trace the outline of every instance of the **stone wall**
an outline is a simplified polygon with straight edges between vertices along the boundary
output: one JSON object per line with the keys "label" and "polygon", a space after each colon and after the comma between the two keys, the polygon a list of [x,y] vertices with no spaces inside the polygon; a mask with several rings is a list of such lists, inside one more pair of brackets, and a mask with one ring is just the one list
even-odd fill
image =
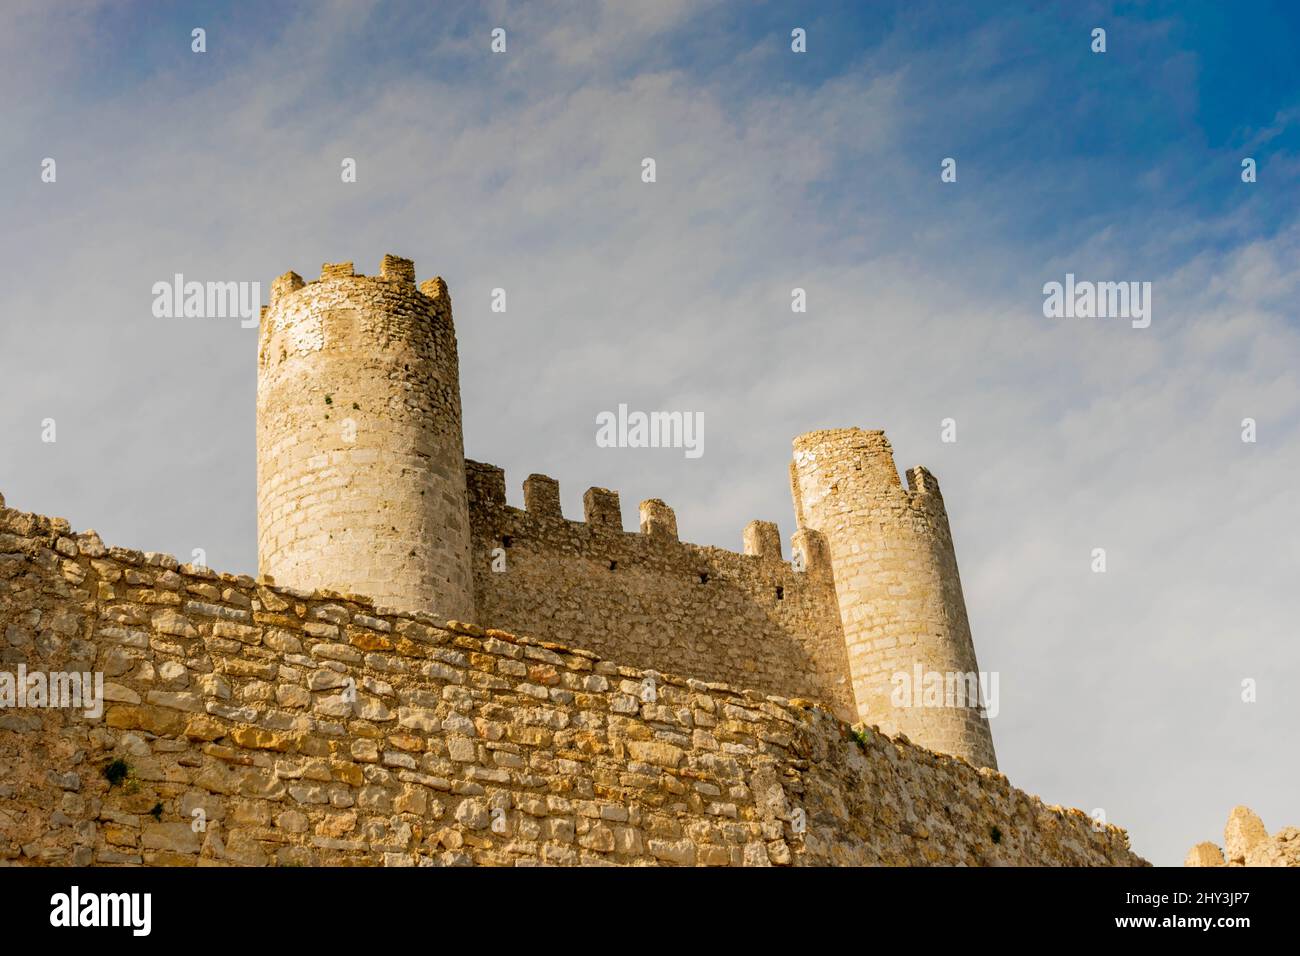
{"label": "stone wall", "polygon": [[273,865],[412,864],[1140,864],[1122,831],[1016,791],[1002,775],[867,730],[858,738],[829,712],[800,702],[611,663],[588,651],[416,615],[381,614],[364,598],[257,585],[252,579],[179,564],[172,557],[105,547],[93,531],[74,535],[66,522],[4,509],[0,498],[0,671],[102,671],[108,703],[98,719],[70,709],[5,709],[0,716],[0,859],[15,864]]}
{"label": "stone wall", "polygon": [[812,698],[851,721],[856,713],[833,582],[823,549],[808,543],[802,572],[783,558],[779,532],[774,524],[754,521],[744,534],[747,554],[680,542],[672,510],[660,500],[643,502],[640,532],[624,532],[617,493],[600,488],[586,492],[584,521],[567,520],[561,513],[558,482],[535,474],[524,482],[525,509],[507,506],[504,472],[496,466],[467,462],[478,624],[577,646],[629,665],[661,669],[791,697]]}

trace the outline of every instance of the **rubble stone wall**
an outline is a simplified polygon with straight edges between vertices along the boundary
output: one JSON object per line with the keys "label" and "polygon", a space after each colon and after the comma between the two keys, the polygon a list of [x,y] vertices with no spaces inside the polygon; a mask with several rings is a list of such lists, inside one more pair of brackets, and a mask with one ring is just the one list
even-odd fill
{"label": "rubble stone wall", "polygon": [[[808,703],[616,663],[588,650],[419,615],[381,613],[364,597],[258,585],[253,579],[180,564],[169,556],[106,547],[92,531],[74,535],[65,521],[5,509],[0,501],[0,696],[25,671],[26,706],[0,707],[0,860],[11,864],[276,865],[610,864],[654,865],[994,864],[1141,865],[1122,830],[1017,791],[1001,774],[867,730],[859,735],[828,711]],[[105,701],[101,713],[36,705],[35,688],[74,673],[101,674]]]}

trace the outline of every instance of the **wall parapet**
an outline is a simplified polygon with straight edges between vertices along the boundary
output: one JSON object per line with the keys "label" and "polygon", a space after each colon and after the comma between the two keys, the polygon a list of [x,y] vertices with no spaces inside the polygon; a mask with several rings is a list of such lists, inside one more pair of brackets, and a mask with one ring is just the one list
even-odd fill
{"label": "wall parapet", "polygon": [[[561,523],[577,534],[580,544],[571,548],[575,553],[586,550],[585,544],[594,540],[598,549],[609,548],[608,533],[620,536],[623,553],[650,565],[677,565],[685,552],[697,556],[701,570],[746,564],[776,563],[789,573],[797,573],[792,561],[783,559],[779,528],[775,522],[755,520],[741,532],[742,547],[740,551],[682,541],[678,538],[675,513],[662,499],[648,499],[640,505],[641,515],[652,514],[651,529],[624,530],[618,492],[595,486],[584,491],[584,519],[572,520],[561,514],[559,481],[546,475],[532,474],[523,482],[525,507],[521,509],[507,504],[505,472],[499,466],[465,459],[471,511],[479,527],[494,525],[519,528],[534,522]],[[803,556],[806,569],[830,571],[823,549],[808,549],[812,552]],[[671,525],[672,534],[662,534],[662,528]],[[555,545],[561,546],[563,539],[555,538]]]}
{"label": "wall parapet", "polygon": [[627,664],[668,669],[710,680],[759,688],[769,693],[819,700],[844,718],[856,711],[828,551],[817,531],[796,533],[789,562],[783,559],[778,528],[773,522],[751,522],[742,535],[745,553],[681,541],[673,508],[658,498],[640,503],[638,530],[624,531],[617,492],[593,487],[584,496],[584,521],[569,520],[561,513],[558,481],[535,473],[524,480],[524,509],[507,504],[504,470],[489,464],[466,461],[477,618],[484,625],[581,646]]}

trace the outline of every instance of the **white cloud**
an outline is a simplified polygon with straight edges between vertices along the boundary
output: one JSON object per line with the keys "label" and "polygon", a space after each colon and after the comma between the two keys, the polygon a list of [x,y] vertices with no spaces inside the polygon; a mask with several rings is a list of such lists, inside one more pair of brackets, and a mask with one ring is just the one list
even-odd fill
{"label": "white cloud", "polygon": [[[539,4],[511,14],[510,91],[441,74],[339,78],[342,24],[363,15],[345,4],[287,25],[276,42],[242,51],[245,66],[206,87],[124,89],[77,116],[86,137],[63,147],[60,183],[45,193],[7,182],[27,220],[3,302],[0,484],[13,506],[66,515],[116,543],[185,553],[202,545],[215,567],[253,570],[253,334],[231,325],[164,323],[149,316],[149,284],[174,273],[258,281],[348,258],[372,272],[384,251],[414,256],[421,278],[439,272],[450,281],[460,336],[468,454],[505,466],[512,493],[532,470],[560,477],[569,515],[588,484],[621,489],[629,524],[639,499],[661,496],[677,509],[683,538],[735,548],[748,519],[778,519],[788,544],[792,523],[785,469],[793,435],[832,424],[887,428],[904,467],[923,462],[939,473],[950,510],[982,667],[1002,671],[1003,711],[993,730],[1012,781],[1053,801],[1102,807],[1158,862],[1174,862],[1238,801],[1281,826],[1300,773],[1275,761],[1298,721],[1283,675],[1298,673],[1291,586],[1300,556],[1290,530],[1300,514],[1287,482],[1300,466],[1294,369],[1297,226],[1239,247],[1182,258],[1175,234],[1134,257],[1125,231],[1099,228],[1044,249],[979,225],[1006,219],[1005,193],[966,187],[953,212],[919,183],[895,188],[916,158],[897,150],[923,117],[916,69],[845,75],[812,90],[759,92],[738,100],[671,66],[623,77],[616,63],[692,15],[692,4],[587,4],[588,15],[561,16]],[[594,413],[618,403],[705,411],[705,459],[595,449]],[[1052,323],[1041,316],[1041,282],[1085,269],[1100,278],[1153,280],[1156,315],[1149,331],[1112,319]],[[478,39],[430,39],[431,58],[470,55]],[[1205,238],[1236,234],[1240,213],[1187,226]],[[1235,704],[1234,683],[1249,671],[1261,677],[1261,703]],[[61,445],[41,446],[34,423],[48,412],[60,415]],[[42,120],[31,112],[13,133],[40,152]],[[78,40],[49,21],[41,29],[66,59]],[[1112,569],[1103,579],[1087,570],[1091,547],[1108,547]],[[1237,428],[1247,414],[1260,420],[1260,443],[1243,446]],[[339,184],[341,157],[358,158],[359,184]],[[810,313],[789,313],[789,288],[808,289]],[[958,419],[958,445],[938,443],[940,418]],[[659,183],[639,182],[641,156],[659,159]],[[488,292],[508,288],[510,313],[489,313]]]}

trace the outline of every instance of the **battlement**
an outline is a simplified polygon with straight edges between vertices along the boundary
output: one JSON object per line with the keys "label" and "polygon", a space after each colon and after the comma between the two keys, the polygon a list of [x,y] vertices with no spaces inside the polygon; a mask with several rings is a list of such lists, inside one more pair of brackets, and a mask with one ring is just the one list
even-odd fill
{"label": "battlement", "polygon": [[415,285],[415,266],[413,260],[387,254],[382,258],[380,277],[387,281],[398,282],[411,285]]}
{"label": "battlement", "polygon": [[[382,258],[378,275],[370,276],[356,273],[353,261],[322,264],[318,279],[307,282],[297,272],[289,271],[276,278],[271,285],[270,301],[274,304],[283,297],[311,285],[341,281],[394,283],[412,287],[416,287],[416,274],[413,260],[386,253]],[[440,277],[435,277],[420,284],[417,291],[430,298],[445,297],[447,292],[446,282]]]}
{"label": "battlement", "polygon": [[[735,561],[782,565],[785,570],[794,573],[791,560],[784,560],[778,524],[768,521],[753,520],[742,530],[742,551],[679,541],[675,511],[661,499],[647,499],[639,505],[639,530],[624,530],[619,492],[590,486],[583,494],[584,515],[581,521],[563,517],[559,481],[546,475],[532,473],[523,483],[524,509],[508,506],[505,473],[499,466],[465,459],[466,481],[472,511],[481,514],[497,513],[517,524],[537,522],[540,526],[560,524],[588,541],[605,540],[611,535],[618,536],[644,560],[654,561],[656,554],[677,563],[684,550],[698,554],[701,568]],[[805,569],[830,571],[824,560],[824,547],[815,546],[804,557]],[[815,531],[802,538],[816,537]]]}
{"label": "battlement", "polygon": [[842,504],[852,504],[853,498],[844,494],[852,486],[874,497],[894,497],[918,509],[944,512],[943,500],[937,477],[926,466],[916,466],[905,471],[906,488],[900,479],[891,444],[883,431],[848,428],[821,430],[807,433],[794,439],[791,472],[792,491],[798,524],[803,525],[803,498],[798,477],[800,470],[825,476],[824,484]]}
{"label": "battlement", "polygon": [[304,287],[305,283],[302,277],[295,272],[289,271],[274,279],[270,291],[270,300],[272,305],[283,297]]}
{"label": "battlement", "polygon": [[796,450],[805,449],[818,449],[824,447],[882,447],[892,455],[892,448],[883,429],[865,429],[858,427],[837,428],[812,430],[795,437],[792,442]]}
{"label": "battlement", "polygon": [[495,465],[466,460],[465,468],[473,549],[474,599],[481,624],[545,639],[556,639],[562,631],[589,648],[644,666],[679,670],[712,681],[733,681],[820,701],[847,719],[854,711],[827,547],[818,532],[807,529],[794,535],[792,551],[800,560],[784,560],[778,527],[774,522],[752,521],[742,533],[744,553],[680,540],[676,515],[665,501],[653,497],[640,503],[638,530],[624,530],[618,492],[594,486],[583,493],[583,520],[570,520],[562,514],[559,482],[550,477],[532,473],[523,483],[524,509],[507,504],[505,471]]}
{"label": "battlement", "polygon": [[678,535],[675,512],[660,499],[647,499],[639,505],[639,523],[641,533],[651,537],[671,541],[678,541]]}
{"label": "battlement", "polygon": [[908,502],[915,509],[928,511],[945,517],[942,532],[946,534],[946,510],[938,479],[930,470],[923,466],[917,466],[906,471]]}
{"label": "battlement", "polygon": [[618,493],[604,488],[590,487],[583,493],[584,521],[595,530],[619,533],[623,532],[620,501]]}

